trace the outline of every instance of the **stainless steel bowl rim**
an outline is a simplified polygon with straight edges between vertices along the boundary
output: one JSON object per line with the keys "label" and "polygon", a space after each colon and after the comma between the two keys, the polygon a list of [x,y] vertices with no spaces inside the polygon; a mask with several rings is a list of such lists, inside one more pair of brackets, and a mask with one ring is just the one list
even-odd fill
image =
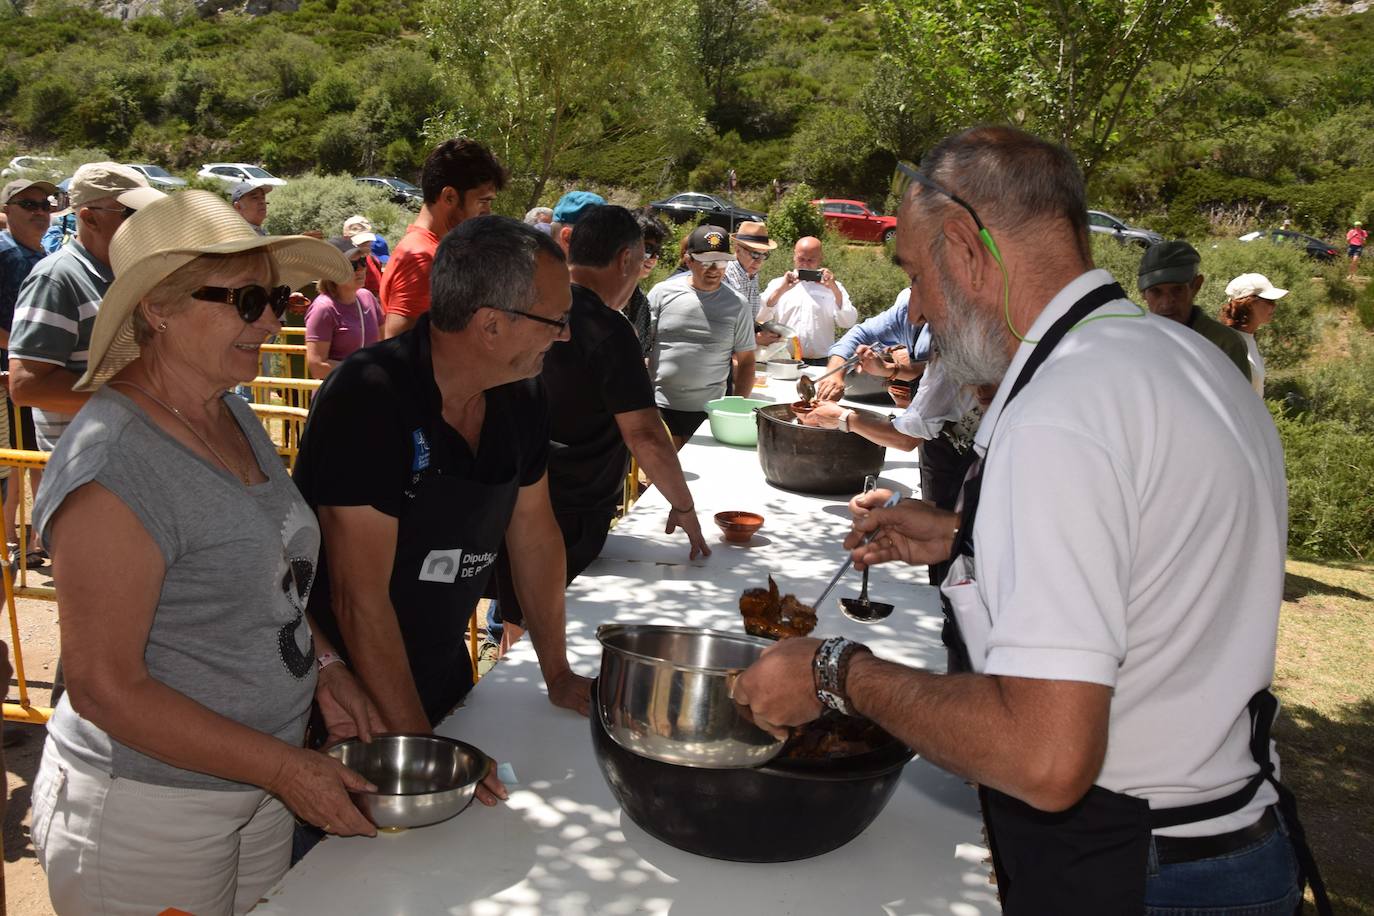
{"label": "stainless steel bowl rim", "polygon": [[766,648],[773,645],[775,641],[749,635],[688,626],[641,624],[603,624],[597,627],[596,635],[603,648],[654,666],[682,671],[726,674],[744,671],[739,667],[711,666],[684,664],[637,652],[617,646],[607,644],[607,638],[620,633],[633,632],[648,632],[679,633],[697,636],[708,636]]}
{"label": "stainless steel bowl rim", "polygon": [[[431,795],[463,789],[481,783],[490,774],[494,764],[492,758],[476,747],[466,742],[440,735],[415,733],[384,733],[373,736],[373,741],[386,738],[404,738],[427,739],[452,745],[477,756],[482,762],[482,770],[475,780],[438,790],[386,793],[349,790],[355,794],[391,798]],[[349,737],[322,748],[322,752],[333,757],[332,751],[351,742],[363,743],[359,737]]]}

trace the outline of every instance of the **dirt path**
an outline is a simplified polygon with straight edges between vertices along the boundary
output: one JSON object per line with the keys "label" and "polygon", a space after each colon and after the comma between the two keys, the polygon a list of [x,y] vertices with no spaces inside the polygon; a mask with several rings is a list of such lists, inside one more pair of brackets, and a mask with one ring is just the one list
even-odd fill
{"label": "dirt path", "polygon": [[[42,751],[44,731],[41,727],[18,725],[6,722],[4,727],[6,738],[15,732],[24,734],[19,744],[3,748],[9,799],[3,827],[5,896],[8,916],[53,916],[44,876],[37,862],[29,837],[31,788]],[[18,599],[17,606],[24,665],[30,692],[30,702],[36,705],[47,705],[58,654],[56,603],[34,599]],[[47,577],[30,573],[30,584],[49,585]],[[17,700],[17,687],[13,681],[9,688],[9,700]],[[7,622],[0,630],[6,643],[11,642]]]}

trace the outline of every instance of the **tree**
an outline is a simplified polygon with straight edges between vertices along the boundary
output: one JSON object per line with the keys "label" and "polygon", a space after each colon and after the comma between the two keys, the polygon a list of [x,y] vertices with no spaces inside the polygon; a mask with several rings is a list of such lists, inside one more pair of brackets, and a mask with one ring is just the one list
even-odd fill
{"label": "tree", "polygon": [[1240,49],[1277,29],[1296,0],[874,0],[884,52],[884,70],[901,83],[906,98],[924,100],[945,132],[985,121],[1012,122],[1073,148],[1088,177],[1117,150],[1137,141],[1201,127],[1186,120],[1201,96],[1221,83]]}
{"label": "tree", "polygon": [[763,0],[697,0],[697,53],[704,77],[706,89],[716,107],[722,105],[734,87],[740,73],[752,63],[763,46],[757,25],[758,17],[767,13]]}
{"label": "tree", "polygon": [[439,72],[458,101],[454,108],[436,117],[429,126],[430,139],[442,139],[460,133],[486,141],[514,174],[530,207],[538,202],[558,156],[577,146],[612,143],[624,137],[647,134],[662,136],[665,149],[700,122],[700,78],[691,65],[691,44],[680,39],[695,29],[695,10],[690,0],[667,0],[645,5],[628,0],[511,0],[496,5],[482,0],[425,0],[424,13],[427,33],[439,55]]}

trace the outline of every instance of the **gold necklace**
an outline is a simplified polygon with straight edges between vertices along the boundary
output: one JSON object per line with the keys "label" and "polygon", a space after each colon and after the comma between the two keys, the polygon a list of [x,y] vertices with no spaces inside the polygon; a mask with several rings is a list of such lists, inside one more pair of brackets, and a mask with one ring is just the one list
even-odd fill
{"label": "gold necklace", "polygon": [[[211,443],[202,435],[179,409],[165,402],[142,386],[127,380],[114,380],[108,383],[114,385],[125,385],[138,391],[182,422],[186,427],[224,467],[228,471],[240,480],[246,486],[251,486],[251,471],[246,471],[229,463]],[[231,414],[230,421],[238,432],[240,441],[244,438],[243,432]],[[250,463],[252,454],[250,445],[249,451]],[[222,398],[219,405],[224,408]]]}

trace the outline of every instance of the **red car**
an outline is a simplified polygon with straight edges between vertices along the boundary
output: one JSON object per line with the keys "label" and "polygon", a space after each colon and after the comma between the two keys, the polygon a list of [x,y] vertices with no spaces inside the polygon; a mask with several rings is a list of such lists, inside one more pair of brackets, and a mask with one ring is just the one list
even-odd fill
{"label": "red car", "polygon": [[862,241],[888,243],[895,238],[897,221],[895,217],[876,214],[863,201],[844,199],[820,199],[810,202],[820,209],[826,223],[848,239]]}

